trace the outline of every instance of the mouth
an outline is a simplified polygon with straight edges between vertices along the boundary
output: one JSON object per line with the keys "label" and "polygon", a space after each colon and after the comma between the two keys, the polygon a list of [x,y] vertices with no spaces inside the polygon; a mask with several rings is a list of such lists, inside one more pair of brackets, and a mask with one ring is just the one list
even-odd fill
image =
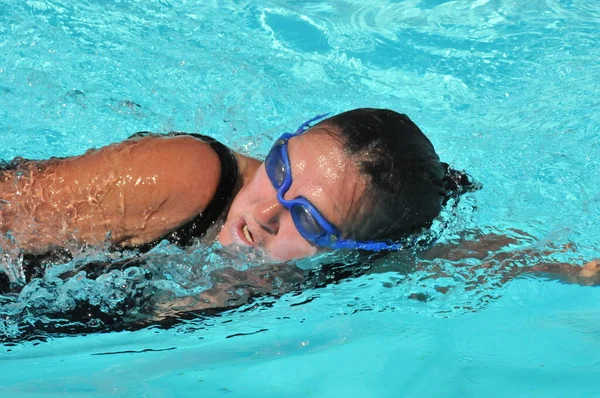
{"label": "mouth", "polygon": [[250,232],[247,224],[245,224],[242,229],[244,236],[249,242],[254,243],[254,239],[252,233]]}
{"label": "mouth", "polygon": [[235,242],[244,246],[256,246],[256,240],[254,236],[250,230],[248,225],[244,219],[240,218],[234,225],[232,229],[232,235],[234,238],[234,242]]}

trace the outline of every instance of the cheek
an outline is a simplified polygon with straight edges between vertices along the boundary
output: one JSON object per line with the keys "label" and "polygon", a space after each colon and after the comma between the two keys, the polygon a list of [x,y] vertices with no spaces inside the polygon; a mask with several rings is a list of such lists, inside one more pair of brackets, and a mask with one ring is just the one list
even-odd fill
{"label": "cheek", "polygon": [[241,189],[235,197],[231,205],[230,213],[238,213],[242,209],[252,202],[251,193],[246,186]]}
{"label": "cheek", "polygon": [[230,214],[237,214],[242,213],[245,211],[255,203],[259,201],[273,189],[264,171],[264,167],[261,166],[257,171],[255,176],[249,183],[242,187],[236,196],[231,206]]}
{"label": "cheek", "polygon": [[317,253],[317,248],[313,246],[304,239],[296,229],[290,217],[289,217],[282,221],[279,232],[274,239],[269,241],[265,247],[266,250],[270,257],[277,260],[286,261],[298,259],[311,256]]}
{"label": "cheek", "polygon": [[313,247],[308,244],[306,246],[302,245],[294,244],[289,244],[291,245],[281,246],[272,250],[267,250],[269,256],[276,260],[281,261],[287,261],[296,260],[312,256],[317,253],[317,249]]}

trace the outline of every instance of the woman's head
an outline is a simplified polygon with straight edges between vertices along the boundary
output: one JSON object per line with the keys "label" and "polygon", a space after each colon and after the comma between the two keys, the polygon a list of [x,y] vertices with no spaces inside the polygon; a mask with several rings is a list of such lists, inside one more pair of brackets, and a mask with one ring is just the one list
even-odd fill
{"label": "woman's head", "polygon": [[440,212],[442,206],[449,194],[447,180],[448,166],[440,161],[431,142],[407,116],[387,109],[362,108],[350,111],[337,115],[319,124],[329,127],[330,134],[339,138],[343,144],[345,152],[365,180],[367,187],[354,216],[347,219],[343,229],[345,234],[360,240],[399,240],[429,225]]}
{"label": "woman's head", "polygon": [[[440,162],[430,142],[409,118],[392,111],[379,109],[356,109],[324,120],[303,134],[285,136],[284,140],[275,146],[267,160],[268,176],[264,164],[259,168],[251,181],[245,185],[234,200],[219,239],[224,246],[231,243],[262,247],[273,257],[284,260],[315,254],[317,248],[302,237],[298,230],[306,237],[306,225],[299,222],[307,214],[318,219],[320,214],[339,231],[342,238],[364,241],[396,241],[430,224],[440,210],[445,199],[448,195],[445,180],[447,166]],[[281,157],[288,157],[291,181],[286,184],[273,178],[274,170],[284,167]],[[302,203],[296,210],[293,218],[288,210],[295,203]],[[269,163],[276,157],[280,160],[276,167]]]}

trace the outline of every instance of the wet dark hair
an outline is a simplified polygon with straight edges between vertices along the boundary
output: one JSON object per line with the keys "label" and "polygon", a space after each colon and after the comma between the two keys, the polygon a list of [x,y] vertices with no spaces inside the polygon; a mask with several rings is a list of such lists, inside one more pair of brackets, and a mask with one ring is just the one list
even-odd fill
{"label": "wet dark hair", "polygon": [[338,114],[318,124],[332,130],[332,136],[337,136],[341,141],[346,153],[368,183],[364,194],[354,206],[356,210],[354,215],[346,220],[346,225],[340,226],[344,236],[358,240],[381,241],[399,241],[430,226],[449,199],[456,198],[464,192],[475,190],[479,188],[466,173],[452,169],[448,164],[441,162],[432,144],[415,123],[410,120],[408,116],[386,109],[361,108]]}

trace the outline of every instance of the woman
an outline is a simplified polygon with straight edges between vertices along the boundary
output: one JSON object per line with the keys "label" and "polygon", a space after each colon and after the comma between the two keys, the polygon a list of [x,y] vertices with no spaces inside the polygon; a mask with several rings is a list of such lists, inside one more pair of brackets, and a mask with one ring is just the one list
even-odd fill
{"label": "woman", "polygon": [[344,248],[374,250],[397,249],[409,244],[405,238],[428,226],[439,213],[446,199],[474,186],[465,175],[453,171],[440,161],[428,139],[407,116],[385,109],[356,109],[324,120],[309,129],[309,124],[323,117],[318,116],[305,123],[293,134],[285,134],[275,143],[265,162],[235,153],[208,137],[176,133],[165,135],[139,133],[124,141],[76,157],[38,161],[16,159],[5,166],[0,176],[0,230],[6,237],[1,246],[37,255],[59,248],[74,250],[83,245],[99,246],[107,242],[112,246],[148,248],[164,238],[183,246],[206,233],[221,216],[225,220],[217,234],[220,243],[262,248],[271,258],[284,261],[309,256],[320,250]]}
{"label": "woman", "polygon": [[58,249],[73,252],[84,246],[110,245],[115,248],[136,248],[144,252],[163,239],[184,246],[205,235],[214,236],[225,246],[235,245],[261,249],[271,258],[282,262],[309,256],[321,251],[334,249],[393,250],[430,243],[422,234],[437,216],[448,199],[479,187],[463,173],[453,170],[440,161],[430,141],[407,116],[390,110],[363,108],[342,113],[309,126],[326,115],[320,115],[302,124],[295,133],[282,135],[275,143],[264,162],[234,152],[207,136],[178,133],[166,135],[139,133],[124,141],[76,157],[38,161],[15,159],[0,170],[0,248],[30,255],[43,255]]}
{"label": "woman", "polygon": [[[211,288],[194,297],[133,296],[119,304],[122,317],[108,314],[89,303],[79,303],[68,317],[85,326],[77,331],[131,328],[164,319],[165,326],[181,318],[181,311],[236,307],[259,295],[279,294],[324,283],[336,278],[327,268],[307,277],[301,270],[281,263],[331,249],[398,250],[416,245],[430,246],[426,231],[448,199],[478,187],[465,174],[453,170],[439,160],[431,143],[407,116],[386,109],[356,109],[324,120],[309,128],[309,124],[323,118],[318,116],[306,122],[293,134],[283,134],[274,144],[264,162],[232,152],[221,144],[205,136],[176,133],[165,135],[139,133],[124,141],[76,157],[43,161],[16,159],[5,165],[0,173],[0,229],[4,238],[0,245],[4,253],[24,254],[29,263],[28,275],[4,276],[4,289],[18,289],[37,272],[34,261],[55,251],[77,252],[81,247],[110,245],[113,249],[134,247],[144,252],[164,238],[182,247],[203,236],[216,237],[223,246],[241,246],[263,251],[281,264],[256,267],[247,272],[226,268],[211,272]],[[421,258],[441,257],[456,260],[480,256],[483,262],[499,260],[490,251],[505,254],[500,248],[511,243],[507,237],[487,235],[463,248],[443,244],[422,252]],[[531,270],[573,276],[569,280],[584,284],[595,283],[599,262],[591,262],[584,268],[565,264],[543,264]],[[148,258],[140,257],[109,264],[111,268],[143,267]],[[85,265],[87,277],[94,279],[104,272],[106,264]],[[33,330],[62,331],[60,324],[24,324]],[[146,275],[139,275],[137,280],[129,281],[133,292],[144,289]],[[417,269],[421,261],[410,254],[408,261]],[[376,265],[368,272],[377,272]]]}

